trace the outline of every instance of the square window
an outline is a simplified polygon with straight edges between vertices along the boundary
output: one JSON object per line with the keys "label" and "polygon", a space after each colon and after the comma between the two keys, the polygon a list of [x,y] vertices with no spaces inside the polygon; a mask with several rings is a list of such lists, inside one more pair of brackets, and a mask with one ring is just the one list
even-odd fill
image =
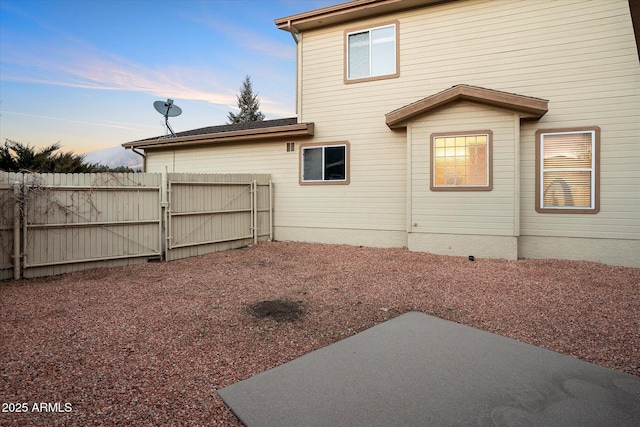
{"label": "square window", "polygon": [[599,128],[595,128],[540,131],[536,132],[536,211],[543,213],[597,213],[599,209]]}
{"label": "square window", "polygon": [[346,33],[346,40],[345,81],[347,82],[384,76],[394,77],[398,75],[397,66],[397,23],[373,28],[355,31]]}
{"label": "square window", "polygon": [[301,184],[310,183],[348,183],[348,144],[338,144],[334,145],[312,146],[301,146]]}
{"label": "square window", "polygon": [[431,138],[431,182],[430,187],[432,191],[464,190],[471,191],[488,191],[492,189],[491,159],[491,131],[481,131],[477,132],[466,132],[455,134],[433,134]]}

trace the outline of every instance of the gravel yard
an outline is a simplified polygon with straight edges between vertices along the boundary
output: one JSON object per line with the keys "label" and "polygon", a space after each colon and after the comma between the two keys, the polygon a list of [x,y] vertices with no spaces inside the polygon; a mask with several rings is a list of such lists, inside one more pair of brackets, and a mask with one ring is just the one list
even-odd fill
{"label": "gravel yard", "polygon": [[354,334],[407,311],[416,310],[509,337],[640,377],[640,270],[586,262],[546,260],[511,261],[439,256],[400,249],[380,249],[346,246],[275,242],[173,262],[83,271],[56,277],[0,283],[0,399],[2,406],[0,425],[241,425],[216,394],[216,390]]}

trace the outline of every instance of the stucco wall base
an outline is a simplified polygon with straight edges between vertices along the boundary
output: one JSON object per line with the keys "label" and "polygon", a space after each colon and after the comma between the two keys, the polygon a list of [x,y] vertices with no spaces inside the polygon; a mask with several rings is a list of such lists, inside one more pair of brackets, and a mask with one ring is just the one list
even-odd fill
{"label": "stucco wall base", "polygon": [[564,259],[600,262],[606,264],[640,268],[640,240],[634,240],[522,236],[518,237],[506,236],[466,235],[423,233],[407,233],[403,231],[304,228],[305,227],[274,227],[274,240],[376,247],[405,247],[413,251],[455,256],[467,256],[472,255],[478,258],[500,258],[512,260],[520,258],[545,259]]}
{"label": "stucco wall base", "polygon": [[520,236],[519,247],[519,258],[528,258],[543,259],[547,258],[592,261],[613,265],[631,267],[640,267],[640,240],[614,239],[601,239],[554,237]]}
{"label": "stucco wall base", "polygon": [[337,229],[293,227],[274,227],[274,239],[282,241],[292,241],[331,244],[344,244],[357,246],[378,247],[407,247],[407,233],[403,231],[371,230]]}
{"label": "stucco wall base", "polygon": [[472,255],[478,258],[500,258],[512,260],[517,259],[517,238],[508,236],[472,235],[417,233],[408,233],[408,248],[413,251],[417,251],[443,255],[460,256],[467,256]]}

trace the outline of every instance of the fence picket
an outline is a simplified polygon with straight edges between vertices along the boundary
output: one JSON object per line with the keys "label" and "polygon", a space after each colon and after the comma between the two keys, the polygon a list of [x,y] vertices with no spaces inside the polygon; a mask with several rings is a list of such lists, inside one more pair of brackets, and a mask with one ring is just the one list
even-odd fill
{"label": "fence picket", "polygon": [[153,258],[175,259],[244,246],[271,238],[271,183],[269,174],[149,174],[145,173],[127,174],[27,174],[0,172],[0,200],[2,207],[0,218],[0,280],[22,277],[37,277],[64,273],[89,268],[143,263]]}

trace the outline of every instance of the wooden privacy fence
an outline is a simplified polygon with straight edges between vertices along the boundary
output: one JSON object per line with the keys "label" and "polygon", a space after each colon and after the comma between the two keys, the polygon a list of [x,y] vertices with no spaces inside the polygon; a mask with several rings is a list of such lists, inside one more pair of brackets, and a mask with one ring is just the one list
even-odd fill
{"label": "wooden privacy fence", "polygon": [[2,207],[0,218],[0,279],[47,276],[88,268],[134,264],[163,259],[170,260],[238,247],[271,238],[271,183],[269,174],[111,174],[21,174],[0,172],[0,196]]}
{"label": "wooden privacy fence", "polygon": [[200,174],[168,173],[167,178],[166,227],[166,259],[171,260],[239,247],[262,240],[271,239],[272,187],[269,174]]}

